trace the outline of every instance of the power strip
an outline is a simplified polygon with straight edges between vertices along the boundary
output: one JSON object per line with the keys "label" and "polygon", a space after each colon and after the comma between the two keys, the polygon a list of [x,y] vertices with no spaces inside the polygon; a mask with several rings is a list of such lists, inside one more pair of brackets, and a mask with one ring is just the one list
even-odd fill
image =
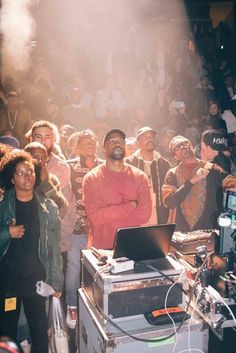
{"label": "power strip", "polygon": [[112,259],[109,263],[111,267],[110,268],[110,272],[114,274],[131,270],[134,268],[134,261],[129,259],[125,257],[121,257],[123,258]]}

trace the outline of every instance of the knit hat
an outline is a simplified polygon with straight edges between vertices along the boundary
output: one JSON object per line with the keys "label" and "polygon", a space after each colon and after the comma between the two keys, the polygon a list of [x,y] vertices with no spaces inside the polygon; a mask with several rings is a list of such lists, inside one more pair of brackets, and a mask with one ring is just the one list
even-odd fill
{"label": "knit hat", "polygon": [[202,140],[206,145],[210,146],[213,150],[220,151],[224,151],[228,149],[227,140],[224,134],[221,133],[215,130],[208,130],[204,132],[202,136]]}
{"label": "knit hat", "polygon": [[183,142],[189,142],[191,145],[191,141],[187,138],[183,136],[179,135],[178,135],[174,137],[173,137],[169,144],[169,149],[173,156],[174,156],[175,152],[175,150],[176,146],[182,143]]}
{"label": "knit hat", "polygon": [[5,136],[0,136],[0,143],[11,146],[12,147],[16,149],[19,149],[19,142],[14,136],[8,135],[3,135]]}

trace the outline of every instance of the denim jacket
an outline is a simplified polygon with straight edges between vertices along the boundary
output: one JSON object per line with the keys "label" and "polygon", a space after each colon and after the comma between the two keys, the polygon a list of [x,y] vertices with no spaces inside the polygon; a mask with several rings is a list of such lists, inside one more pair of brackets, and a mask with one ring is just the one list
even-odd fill
{"label": "denim jacket", "polygon": [[[59,248],[60,234],[60,222],[58,214],[58,208],[50,199],[46,198],[43,194],[35,193],[37,200],[39,216],[40,232],[39,247],[38,252],[39,258],[45,270],[46,276],[45,282],[52,286],[57,291],[62,291],[63,285],[62,260]],[[12,189],[4,193],[4,197],[2,201],[0,201],[0,261],[6,253],[9,247],[12,238],[11,237],[9,231],[9,225],[15,218],[15,192],[13,187]]]}

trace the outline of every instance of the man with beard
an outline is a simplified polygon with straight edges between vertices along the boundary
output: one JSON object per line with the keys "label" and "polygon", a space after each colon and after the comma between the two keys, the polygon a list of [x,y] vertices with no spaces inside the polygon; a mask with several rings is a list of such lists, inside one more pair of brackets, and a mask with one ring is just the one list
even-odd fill
{"label": "man with beard", "polygon": [[223,189],[226,188],[236,187],[236,178],[225,172],[216,165],[202,160],[196,159],[191,142],[186,138],[182,136],[176,136],[170,142],[170,150],[175,157],[180,163],[174,168],[170,169],[167,173],[163,187],[163,201],[165,206],[169,208],[170,212],[168,221],[176,223],[176,229],[180,231],[190,231],[202,229],[212,229],[217,228],[217,219],[222,210],[223,202]]}
{"label": "man with beard", "polygon": [[169,162],[161,156],[159,152],[155,151],[155,137],[157,133],[149,127],[143,127],[138,130],[136,138],[139,148],[134,154],[127,158],[126,162],[140,169],[145,172],[148,177],[149,181],[152,200],[152,212],[148,224],[158,224],[166,223],[168,215],[168,210],[162,206],[162,186],[164,182],[165,175],[171,166]]}
{"label": "man with beard", "polygon": [[88,241],[88,246],[94,246],[98,248],[111,249],[113,245],[115,234],[118,228],[123,227],[140,226],[146,223],[149,219],[151,212],[151,202],[150,191],[146,175],[141,171],[134,167],[124,163],[125,151],[125,133],[118,129],[113,129],[106,134],[103,141],[103,145],[105,156],[105,162],[88,173],[85,177],[83,183],[83,189],[84,203],[87,216],[90,222],[90,227]]}

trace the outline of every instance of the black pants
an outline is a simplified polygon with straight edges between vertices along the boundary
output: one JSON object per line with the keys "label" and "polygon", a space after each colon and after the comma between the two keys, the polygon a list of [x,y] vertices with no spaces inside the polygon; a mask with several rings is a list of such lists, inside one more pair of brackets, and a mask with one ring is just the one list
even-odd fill
{"label": "black pants", "polygon": [[0,297],[0,336],[5,335],[10,337],[14,340],[16,340],[17,334],[17,324],[19,319],[21,303],[22,301],[24,308],[25,314],[29,327],[32,343],[32,349],[34,353],[48,353],[47,319],[45,304],[45,298],[40,296],[37,294],[31,297],[21,298],[17,298],[17,305],[16,310],[12,311],[4,312],[4,299]]}

